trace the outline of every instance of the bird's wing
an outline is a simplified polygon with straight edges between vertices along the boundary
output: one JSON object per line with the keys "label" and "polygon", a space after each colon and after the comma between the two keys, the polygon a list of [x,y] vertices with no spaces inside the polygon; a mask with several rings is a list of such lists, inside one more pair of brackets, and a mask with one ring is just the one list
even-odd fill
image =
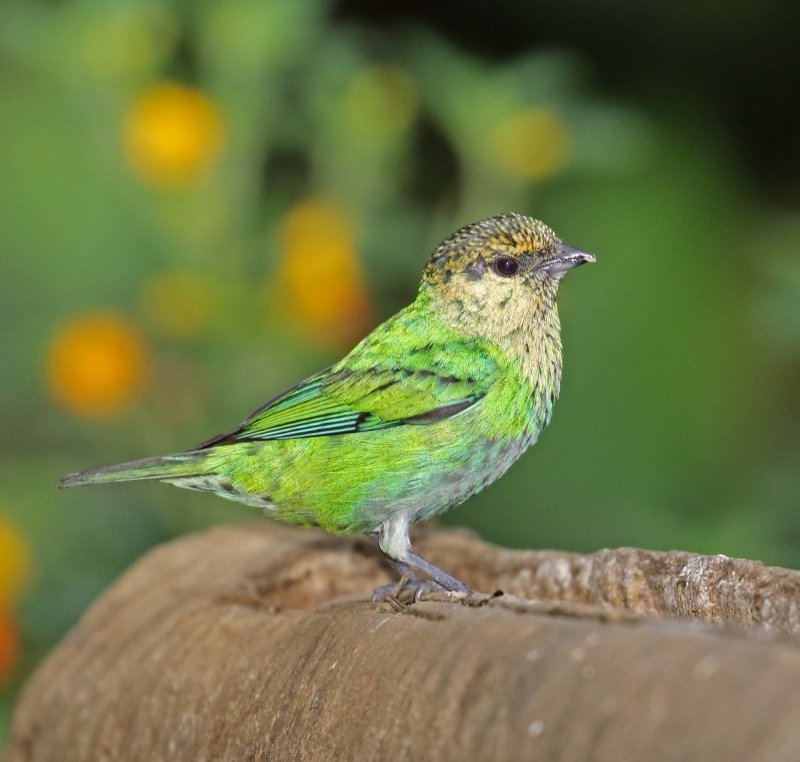
{"label": "bird's wing", "polygon": [[235,430],[204,443],[200,447],[246,441],[303,438],[370,431],[400,425],[424,425],[448,418],[473,405],[487,393],[496,366],[493,358],[471,342],[423,344],[404,353],[403,358],[390,361],[379,359],[383,352],[362,352],[355,361],[345,361],[310,378],[271,401],[251,415]]}

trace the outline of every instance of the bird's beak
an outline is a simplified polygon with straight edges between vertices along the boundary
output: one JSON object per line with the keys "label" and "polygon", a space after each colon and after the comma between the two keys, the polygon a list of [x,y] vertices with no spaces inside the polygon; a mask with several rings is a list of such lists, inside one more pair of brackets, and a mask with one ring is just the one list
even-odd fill
{"label": "bird's beak", "polygon": [[596,261],[596,257],[592,254],[572,247],[566,244],[559,242],[553,249],[550,256],[542,261],[537,268],[544,270],[550,274],[556,274],[563,273],[585,263],[592,263]]}

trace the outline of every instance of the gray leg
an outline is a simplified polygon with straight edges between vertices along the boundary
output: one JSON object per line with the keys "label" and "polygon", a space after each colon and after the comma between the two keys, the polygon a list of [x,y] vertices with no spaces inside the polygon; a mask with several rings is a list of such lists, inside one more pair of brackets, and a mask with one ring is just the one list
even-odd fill
{"label": "gray leg", "polygon": [[469,592],[470,588],[462,582],[426,561],[414,553],[409,551],[404,560],[405,564],[413,571],[419,573],[424,576],[435,582],[445,590],[449,592]]}
{"label": "gray leg", "polygon": [[412,552],[406,526],[395,526],[382,526],[380,531],[368,534],[369,539],[380,549],[387,561],[401,577],[400,584],[392,584],[379,587],[373,594],[373,601],[382,601],[388,596],[396,596],[403,588],[415,588],[417,596],[423,593],[438,590],[448,592],[466,593],[471,590],[468,586]]}

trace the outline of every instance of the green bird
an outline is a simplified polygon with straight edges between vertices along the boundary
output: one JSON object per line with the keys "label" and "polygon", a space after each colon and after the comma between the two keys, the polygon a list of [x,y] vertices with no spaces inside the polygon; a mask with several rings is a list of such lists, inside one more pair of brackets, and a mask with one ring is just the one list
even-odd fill
{"label": "green bird", "polygon": [[[452,508],[500,477],[537,439],[550,420],[562,376],[562,352],[556,294],[564,273],[596,257],[562,243],[553,230],[538,220],[517,214],[504,214],[462,227],[438,246],[426,264],[416,300],[371,332],[338,363],[308,378],[260,407],[235,428],[183,453],[150,458],[64,476],[60,487],[151,479],[215,494],[264,509],[269,516],[290,524],[321,527],[335,534],[364,533],[372,539],[404,582],[420,593],[431,589],[466,593],[468,586],[413,553],[408,527]],[[383,600],[395,585],[376,589],[374,600]]]}

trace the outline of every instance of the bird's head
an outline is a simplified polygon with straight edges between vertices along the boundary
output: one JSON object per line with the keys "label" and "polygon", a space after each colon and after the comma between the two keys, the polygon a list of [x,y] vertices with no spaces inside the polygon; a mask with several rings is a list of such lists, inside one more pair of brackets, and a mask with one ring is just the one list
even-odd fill
{"label": "bird's head", "polygon": [[509,332],[522,328],[538,315],[543,319],[551,309],[555,315],[555,299],[559,282],[568,271],[582,264],[596,261],[593,255],[564,244],[550,227],[535,219],[517,214],[502,214],[461,228],[439,245],[425,266],[422,288],[456,320],[482,321],[488,333]]}

